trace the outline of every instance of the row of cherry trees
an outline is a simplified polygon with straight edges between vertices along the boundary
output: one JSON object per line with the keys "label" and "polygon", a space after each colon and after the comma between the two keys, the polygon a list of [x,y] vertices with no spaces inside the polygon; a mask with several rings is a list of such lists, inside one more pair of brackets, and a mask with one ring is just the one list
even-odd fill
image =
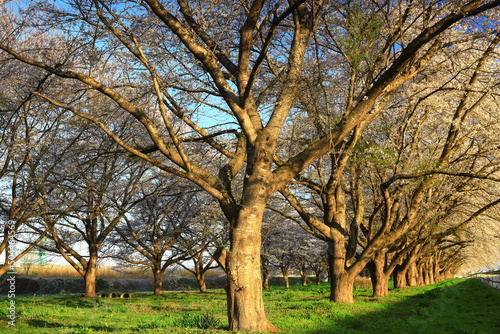
{"label": "row of cherry trees", "polygon": [[[15,219],[17,227],[31,238],[18,238],[30,244],[17,254],[17,259],[37,245],[48,251],[60,254],[86,279],[86,294],[95,295],[95,281],[98,258],[109,257],[130,264],[149,266],[155,279],[155,293],[161,293],[162,275],[170,265],[191,259],[195,262],[194,271],[204,291],[203,273],[210,269],[213,259],[205,266],[202,249],[224,244],[219,217],[215,211],[206,212],[208,199],[200,195],[198,190],[178,180],[159,175],[156,171],[125,154],[111,141],[103,140],[92,126],[55,113],[55,121],[50,122],[33,115],[40,107],[27,92],[26,98],[18,101],[10,100],[12,110],[6,108],[2,146],[5,153],[4,182],[12,191],[5,195],[2,208],[6,219]],[[473,199],[471,191],[464,192],[465,197],[455,191],[476,184],[478,194],[490,183],[478,184],[479,173],[474,174],[471,169],[461,167],[460,171],[468,170],[469,175],[450,175],[434,185],[424,203],[424,215],[419,218],[422,226],[380,250],[363,268],[370,268],[376,297],[386,295],[389,277],[394,276],[397,287],[427,283],[452,275],[464,261],[466,253],[459,251],[480,237],[466,228],[480,214],[496,204],[497,200],[487,201],[485,194]],[[410,167],[421,170],[406,161],[396,162],[404,148],[398,139],[410,135],[405,127],[397,127],[393,121],[385,120],[380,125],[376,121],[353,151],[352,166],[347,166],[342,176],[350,180],[343,185],[347,197],[346,214],[352,221],[346,243],[349,265],[355,263],[377,231],[376,217],[382,210],[382,191],[390,186],[384,173],[385,169]],[[270,268],[277,268],[283,276],[287,287],[290,270],[298,268],[305,283],[307,271],[314,272],[317,277],[329,267],[325,257],[327,245],[307,219],[288,214],[289,208],[277,202],[276,206],[281,205],[281,212],[267,215],[261,259],[266,289]],[[416,145],[406,159],[419,155],[430,165],[432,156]],[[319,201],[308,191],[298,190],[294,193],[309,199],[300,202]],[[495,143],[489,137],[490,150],[486,146],[480,154],[494,156]],[[314,180],[304,178],[298,183],[314,190]],[[401,177],[412,181],[427,176],[409,173]],[[462,160],[481,160],[476,151]],[[382,134],[386,137],[376,142],[370,139],[370,130],[373,136]],[[332,166],[317,164],[319,175]],[[85,256],[77,247],[83,240],[86,244]],[[489,229],[487,219],[483,218],[481,232]],[[495,165],[482,164],[479,168],[495,170]],[[282,222],[288,219],[297,223],[295,228]],[[414,129],[430,126],[424,120]],[[4,81],[10,85],[16,81],[4,76]],[[364,211],[367,206],[372,208],[369,217]],[[38,244],[43,237],[52,241]],[[409,119],[400,121],[405,126],[410,123]],[[285,198],[291,199],[291,193],[285,193]],[[488,126],[497,126],[493,119]],[[394,123],[394,128],[383,124]],[[122,131],[131,131],[125,125]],[[360,275],[360,269],[351,276]],[[296,126],[312,126],[305,123]],[[317,194],[324,197],[321,189]],[[311,202],[309,209],[315,211]],[[309,238],[303,230],[310,232]],[[375,202],[367,205],[367,200]]]}
{"label": "row of cherry trees", "polygon": [[[2,220],[15,222],[15,235],[11,234],[12,225],[5,224],[1,247],[6,259],[0,270],[4,273],[10,268],[10,251],[15,250],[14,261],[20,262],[23,256],[35,248],[61,256],[85,279],[85,296],[95,296],[98,262],[110,258],[128,265],[141,265],[150,268],[155,279],[155,293],[161,293],[162,275],[168,267],[181,261],[203,257],[207,250],[223,243],[221,219],[217,211],[210,207],[211,201],[202,195],[196,187],[164,175],[121,151],[114,142],[101,137],[95,128],[86,123],[68,117],[54,109],[41,108],[28,92],[24,96],[19,89],[19,99],[12,95],[2,101],[2,139],[0,143],[3,155],[1,208]],[[204,274],[212,266],[202,263],[194,272],[202,287],[204,283]],[[19,78],[5,76],[2,83],[11,87]],[[48,118],[37,117],[42,111]],[[15,244],[15,248],[10,248],[9,243]]]}
{"label": "row of cherry trees", "polygon": [[[353,279],[367,266],[372,269],[377,295],[386,293],[387,278],[392,274],[412,280],[420,278],[429,281],[449,271],[445,259],[479,235],[479,230],[490,231],[498,198],[497,139],[492,135],[498,131],[498,86],[499,0],[441,1],[325,1],[321,0],[175,1],[70,0],[63,3],[3,1],[1,26],[2,80],[13,79],[13,85],[3,85],[6,125],[35,130],[34,137],[21,138],[12,154],[17,157],[39,155],[44,163],[33,168],[38,176],[25,178],[38,187],[25,202],[17,200],[21,188],[13,183],[9,216],[21,227],[30,226],[54,241],[56,249],[92,277],[97,256],[79,257],[64,240],[67,228],[88,241],[93,255],[115,231],[135,253],[155,257],[129,238],[138,232],[134,220],[150,206],[130,215],[157,188],[163,196],[155,205],[171,206],[169,184],[199,189],[216,201],[227,223],[223,229],[228,239],[227,247],[219,247],[216,258],[226,272],[229,330],[277,331],[267,319],[262,298],[263,226],[267,208],[295,221],[327,248],[332,301],[352,302]],[[45,216],[29,217],[14,209],[23,205],[39,209]],[[33,111],[31,116],[11,123],[25,109]],[[187,205],[180,216],[191,220],[192,211]],[[290,233],[285,235],[298,250],[302,247]],[[95,156],[71,151],[75,147],[82,148]],[[71,206],[70,215],[57,211]],[[162,266],[151,267],[157,273]]]}

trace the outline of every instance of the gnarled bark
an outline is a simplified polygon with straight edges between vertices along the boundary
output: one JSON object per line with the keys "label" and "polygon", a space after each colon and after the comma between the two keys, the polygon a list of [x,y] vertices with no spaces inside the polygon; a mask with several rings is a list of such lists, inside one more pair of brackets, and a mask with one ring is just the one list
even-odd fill
{"label": "gnarled bark", "polygon": [[388,287],[389,275],[386,274],[385,269],[385,253],[382,251],[378,251],[368,266],[370,273],[372,285],[372,291],[373,289],[372,296],[375,297],[383,297],[388,295]]}
{"label": "gnarled bark", "polygon": [[407,283],[406,276],[407,268],[403,268],[400,266],[396,266],[396,267],[393,273],[394,279],[394,288],[402,288],[407,287]]}
{"label": "gnarled bark", "polygon": [[345,268],[345,249],[343,244],[343,240],[339,240],[336,245],[334,241],[329,241],[329,249],[328,254],[330,266],[329,268],[330,272],[329,274],[331,279],[330,288],[330,301],[342,303],[354,303],[353,290],[355,275],[348,272]]}
{"label": "gnarled bark", "polygon": [[262,292],[262,284],[260,260],[261,242],[260,232],[262,220],[262,215],[265,207],[265,203],[258,200],[253,201],[250,199],[248,205],[241,208],[238,219],[235,224],[232,230],[230,251],[226,252],[227,294],[227,305],[229,325],[230,330],[274,332],[279,330],[268,321],[265,313]]}

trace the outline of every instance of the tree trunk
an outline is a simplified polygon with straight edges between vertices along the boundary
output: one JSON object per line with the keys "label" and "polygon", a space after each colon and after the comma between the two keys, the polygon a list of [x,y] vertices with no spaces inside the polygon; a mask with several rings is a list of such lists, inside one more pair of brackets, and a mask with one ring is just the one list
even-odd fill
{"label": "tree trunk", "polygon": [[161,295],[163,292],[162,288],[163,286],[163,273],[161,270],[154,268],[153,268],[154,288],[154,295]]}
{"label": "tree trunk", "polygon": [[204,272],[200,272],[198,271],[195,276],[196,276],[197,281],[199,286],[199,291],[202,292],[206,292],[207,288],[206,283],[205,276]]}
{"label": "tree trunk", "polygon": [[307,286],[307,270],[305,268],[301,268],[300,270],[301,280],[302,286]]}
{"label": "tree trunk", "polygon": [[407,271],[407,282],[408,286],[413,287],[418,285],[418,271],[415,263],[411,263]]}
{"label": "tree trunk", "polygon": [[425,272],[425,284],[428,285],[433,284],[435,283],[434,278],[432,265],[428,261],[425,266],[424,268]]}
{"label": "tree trunk", "polygon": [[420,286],[424,286],[425,284],[425,275],[424,277],[425,272],[423,268],[423,266],[421,262],[417,265],[416,275],[417,273],[417,285]]}
{"label": "tree trunk", "polygon": [[401,266],[396,266],[396,267],[393,273],[394,273],[394,288],[403,288],[407,286],[407,282],[406,278],[407,268],[401,268]]}
{"label": "tree trunk", "polygon": [[434,282],[437,283],[441,281],[442,281],[442,269],[440,265],[441,257],[441,253],[440,251],[435,255],[432,268],[433,272],[433,274]]}
{"label": "tree trunk", "polygon": [[353,277],[347,273],[344,273],[336,276],[332,276],[331,292],[330,297],[330,301],[342,303],[354,303],[353,293],[354,277]]}
{"label": "tree trunk", "polygon": [[443,272],[438,263],[436,261],[434,268],[434,278],[436,284],[444,279],[443,274]]}
{"label": "tree trunk", "polygon": [[288,289],[289,289],[290,286],[289,281],[289,270],[283,267],[282,266],[281,270],[284,281],[285,288]]}
{"label": "tree trunk", "polygon": [[449,279],[454,277],[455,275],[455,273],[450,271],[445,271],[443,274],[443,279]]}
{"label": "tree trunk", "polygon": [[315,281],[317,285],[320,285],[321,283],[321,272],[323,272],[319,270],[315,270]]}
{"label": "tree trunk", "polygon": [[328,254],[330,265],[330,275],[331,279],[330,288],[330,301],[344,303],[354,303],[353,292],[353,288],[355,276],[348,273],[345,269],[345,249],[343,244],[343,240],[338,242],[336,246],[334,240],[329,240],[329,249]]}
{"label": "tree trunk", "polygon": [[263,280],[263,290],[269,290],[269,275],[266,271],[266,273],[264,273]]}
{"label": "tree trunk", "polygon": [[97,259],[98,257],[96,253],[91,252],[89,258],[84,278],[85,288],[85,297],[97,297],[96,288],[97,266]]}
{"label": "tree trunk", "polygon": [[370,273],[373,293],[372,291],[372,297],[384,297],[388,295],[388,282],[389,278],[386,274],[384,269],[385,269],[385,251],[378,251],[368,266]]}
{"label": "tree trunk", "polygon": [[10,262],[11,257],[10,253],[10,249],[9,244],[10,246],[10,239],[8,226],[9,225],[5,224],[3,236],[5,240],[1,243],[6,245],[3,251],[4,255],[5,253],[5,258],[4,263],[0,268],[0,276],[3,276],[7,271],[15,271],[14,267],[12,270],[11,269],[11,260]]}
{"label": "tree trunk", "polygon": [[268,266],[264,264],[262,267],[263,282],[262,287],[263,285],[263,290],[269,290],[269,268]]}
{"label": "tree trunk", "polygon": [[265,208],[265,200],[253,194],[248,195],[257,197],[256,202],[247,197],[246,204],[241,207],[238,218],[231,231],[231,249],[227,254],[226,262],[227,284],[227,302],[229,326],[229,331],[268,332],[275,332],[279,330],[268,321],[265,313],[262,292],[262,282],[260,261],[262,216]]}
{"label": "tree trunk", "polygon": [[372,296],[375,297],[383,297],[388,296],[388,281],[389,281],[387,276],[383,275],[376,274],[377,277],[374,280],[372,277],[372,287],[373,291]]}

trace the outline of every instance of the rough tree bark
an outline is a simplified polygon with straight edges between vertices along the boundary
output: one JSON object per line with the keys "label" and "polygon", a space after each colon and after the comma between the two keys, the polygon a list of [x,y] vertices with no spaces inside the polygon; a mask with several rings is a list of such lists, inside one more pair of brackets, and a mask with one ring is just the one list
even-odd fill
{"label": "rough tree bark", "polygon": [[398,289],[407,287],[407,283],[406,276],[407,268],[403,268],[402,266],[397,266],[394,271],[393,273],[394,279],[394,288],[398,288]]}
{"label": "rough tree bark", "polygon": [[231,249],[226,253],[227,295],[227,305],[229,324],[230,328],[247,331],[260,331],[275,332],[279,330],[267,320],[262,295],[262,284],[260,260],[261,243],[260,232],[263,212],[265,208],[265,200],[260,196],[249,195],[246,202],[239,211],[239,215],[231,234]]}
{"label": "rough tree bark", "polygon": [[372,297],[383,297],[388,295],[388,290],[389,275],[386,274],[385,267],[385,251],[381,250],[377,252],[368,266],[370,273],[372,285]]}
{"label": "rough tree bark", "polygon": [[[329,260],[329,276],[331,277],[330,288],[330,301],[344,303],[354,303],[353,290],[355,275],[347,271],[345,267],[345,248],[342,240],[329,240],[328,254]],[[331,233],[339,233],[336,230]]]}

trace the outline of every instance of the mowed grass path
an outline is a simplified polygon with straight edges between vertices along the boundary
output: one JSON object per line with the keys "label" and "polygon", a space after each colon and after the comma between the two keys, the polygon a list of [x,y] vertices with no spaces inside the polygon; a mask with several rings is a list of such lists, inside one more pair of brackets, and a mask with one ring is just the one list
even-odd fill
{"label": "mowed grass path", "polygon": [[[451,333],[460,334],[473,333],[500,334],[500,291],[487,286],[474,279],[451,279],[430,286],[391,290],[389,296],[384,298],[372,298],[370,288],[355,287],[355,304],[335,304],[328,301],[328,285],[302,287],[296,284],[287,290],[274,285],[264,295],[268,316],[273,323],[282,329],[284,333],[370,333],[410,333]],[[85,298],[73,296],[27,296],[16,299],[16,327],[8,327],[7,308],[9,300],[3,295],[0,301],[2,305],[0,312],[0,333],[49,333],[53,334],[88,333],[226,333],[227,325],[225,305],[225,291],[213,290],[204,294],[192,291],[178,292],[165,292],[163,296],[141,295],[133,299],[96,298]]]}

